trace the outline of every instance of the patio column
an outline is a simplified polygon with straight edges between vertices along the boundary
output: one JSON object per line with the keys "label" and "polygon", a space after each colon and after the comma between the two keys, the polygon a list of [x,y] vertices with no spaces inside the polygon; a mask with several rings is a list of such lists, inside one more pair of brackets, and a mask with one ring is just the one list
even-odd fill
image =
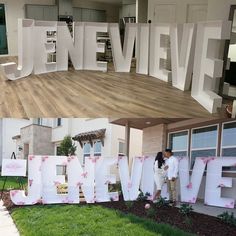
{"label": "patio column", "polygon": [[129,156],[130,142],[130,129],[129,122],[127,122],[125,126],[125,154],[128,158],[129,161]]}

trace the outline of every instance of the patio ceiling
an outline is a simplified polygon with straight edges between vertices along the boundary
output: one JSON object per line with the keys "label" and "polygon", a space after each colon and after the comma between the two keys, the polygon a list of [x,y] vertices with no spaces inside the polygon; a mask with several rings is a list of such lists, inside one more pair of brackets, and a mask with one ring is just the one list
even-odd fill
{"label": "patio ceiling", "polygon": [[119,125],[124,126],[128,125],[130,128],[134,128],[143,130],[143,129],[161,124],[167,124],[185,120],[190,118],[122,118],[120,119],[110,119],[109,121],[110,123]]}

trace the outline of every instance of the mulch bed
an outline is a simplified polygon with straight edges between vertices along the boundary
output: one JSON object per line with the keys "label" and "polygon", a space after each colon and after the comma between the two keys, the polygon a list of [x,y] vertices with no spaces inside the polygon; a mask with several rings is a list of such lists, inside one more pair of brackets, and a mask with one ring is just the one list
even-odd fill
{"label": "mulch bed", "polygon": [[[167,206],[157,207],[151,202],[147,201],[135,201],[132,203],[126,204],[122,199],[118,202],[113,202],[97,203],[94,205],[100,205],[109,208],[118,210],[126,214],[130,213],[143,218],[148,218],[153,220],[158,223],[162,223],[169,224],[184,231],[199,235],[213,236],[221,236],[225,235],[230,236],[236,236],[236,227],[223,222],[218,218],[206,215],[193,212],[189,214],[189,220],[186,221],[186,217],[181,214],[180,213],[178,208],[174,207]],[[18,207],[18,208],[23,206],[14,206],[10,199],[9,193],[5,192],[3,196],[4,205],[5,205],[7,209],[11,212],[12,209]],[[156,212],[155,216],[152,217],[148,216],[147,211],[145,208],[145,203],[150,203],[151,207],[155,208]],[[87,203],[81,203],[81,205],[85,205]]]}

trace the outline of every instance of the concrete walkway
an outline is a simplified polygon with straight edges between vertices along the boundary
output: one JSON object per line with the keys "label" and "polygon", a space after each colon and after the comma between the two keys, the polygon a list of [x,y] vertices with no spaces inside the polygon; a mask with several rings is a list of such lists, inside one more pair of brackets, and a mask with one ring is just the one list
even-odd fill
{"label": "concrete walkway", "polygon": [[[226,208],[216,207],[204,205],[204,203],[200,202],[195,203],[197,204],[191,204],[194,210],[194,212],[197,212],[203,214],[212,216],[216,217],[220,214],[222,214],[222,213],[227,211],[229,213],[233,212],[236,218],[236,209],[234,208],[235,209],[230,209]],[[179,203],[177,206],[178,207],[180,207]]]}
{"label": "concrete walkway", "polygon": [[3,203],[4,202],[0,201],[0,235],[5,236],[18,236],[20,235],[9,213],[5,207],[4,208]]}

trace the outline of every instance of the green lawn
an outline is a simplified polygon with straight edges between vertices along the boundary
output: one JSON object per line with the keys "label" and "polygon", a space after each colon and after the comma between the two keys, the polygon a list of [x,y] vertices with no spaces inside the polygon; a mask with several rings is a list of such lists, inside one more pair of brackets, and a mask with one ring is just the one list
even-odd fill
{"label": "green lawn", "polygon": [[[5,184],[4,190],[15,189],[20,189],[19,184],[16,177],[7,177],[6,186]],[[2,190],[5,178],[5,177],[0,176],[0,191]],[[21,178],[22,181],[25,186],[27,183],[27,179],[25,178]]]}
{"label": "green lawn", "polygon": [[104,208],[100,206],[90,205],[86,205],[82,206],[78,205],[46,205],[44,206],[35,206],[19,208],[15,208],[12,213],[12,216],[22,236],[41,235],[57,236],[66,235],[73,236],[84,235],[88,236],[92,235],[105,236],[119,235],[123,236],[128,235],[136,235],[148,236],[155,235],[172,236],[189,235],[168,225],[158,224],[150,220],[143,219],[132,215],[126,215],[120,212],[110,209]]}

